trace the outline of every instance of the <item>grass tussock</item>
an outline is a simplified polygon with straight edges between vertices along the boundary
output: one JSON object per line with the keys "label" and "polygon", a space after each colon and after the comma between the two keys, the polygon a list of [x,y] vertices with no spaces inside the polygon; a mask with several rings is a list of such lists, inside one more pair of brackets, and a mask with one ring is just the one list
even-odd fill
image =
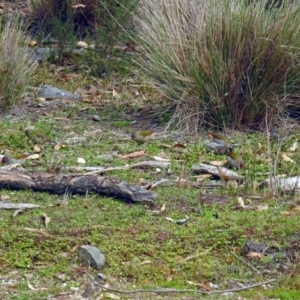
{"label": "grass tussock", "polygon": [[139,62],[143,68],[152,78],[162,92],[169,97],[174,112],[169,123],[189,131],[197,131],[200,126],[241,128],[243,126],[257,128],[265,123],[265,117],[284,112],[289,108],[297,109],[299,105],[300,53],[300,1],[282,1],[282,5],[270,6],[270,1],[260,1],[252,2],[241,0],[145,0],[140,7],[137,19],[138,37],[144,51],[144,56]]}
{"label": "grass tussock", "polygon": [[37,64],[29,60],[29,55],[27,50],[27,46],[29,41],[21,27],[17,17],[12,17],[6,21],[5,25],[1,26],[0,31],[0,109],[4,110],[19,102],[24,91],[26,85],[31,78],[34,71],[37,66]]}

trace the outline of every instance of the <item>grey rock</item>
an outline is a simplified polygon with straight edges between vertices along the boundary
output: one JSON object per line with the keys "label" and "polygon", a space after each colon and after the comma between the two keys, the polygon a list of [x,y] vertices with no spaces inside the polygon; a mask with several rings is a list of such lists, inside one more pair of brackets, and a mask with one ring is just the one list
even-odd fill
{"label": "grey rock", "polygon": [[214,141],[210,141],[206,140],[205,142],[204,140],[204,145],[207,150],[212,152],[218,155],[219,154],[225,154],[227,152],[228,148],[227,144],[223,141],[221,140],[217,140],[215,141],[220,141],[219,143]]}
{"label": "grey rock", "polygon": [[226,146],[227,145],[225,141],[220,139],[213,138],[212,141],[212,142],[222,146]]}
{"label": "grey rock", "polygon": [[97,115],[93,115],[93,120],[97,122],[101,121],[100,120],[100,117]]}
{"label": "grey rock", "polygon": [[187,223],[189,219],[189,218],[187,215],[184,219],[176,220],[176,223],[179,225],[183,225]]}
{"label": "grey rock", "polygon": [[42,97],[46,99],[63,99],[76,100],[80,100],[80,96],[76,94],[57,88],[46,84],[43,84],[38,92],[38,97]]}
{"label": "grey rock", "polygon": [[79,262],[86,266],[90,266],[95,269],[99,269],[104,267],[106,263],[106,260],[104,254],[97,248],[93,246],[87,245],[82,245],[78,250],[78,258]]}
{"label": "grey rock", "polygon": [[221,294],[222,296],[230,298],[234,297],[234,293],[232,292],[225,292]]}
{"label": "grey rock", "polygon": [[39,48],[32,49],[28,49],[28,56],[29,60],[34,61],[42,62],[47,60],[50,56],[57,58],[63,50],[64,53],[73,53],[79,55],[86,53],[87,50],[83,48],[79,49],[66,48],[62,49],[63,48],[45,47],[37,47]]}
{"label": "grey rock", "polygon": [[51,101],[42,102],[38,104],[38,107],[52,107],[62,105],[62,100],[60,99],[56,99]]}
{"label": "grey rock", "polygon": [[51,56],[54,51],[50,48],[39,48],[41,47],[34,49],[29,49],[28,54],[29,60],[33,61],[37,61],[41,62],[46,60]]}
{"label": "grey rock", "polygon": [[266,245],[262,243],[258,242],[246,241],[246,242],[242,250],[243,254],[245,254],[245,255],[250,252],[261,253],[265,253],[266,251],[269,247]]}
{"label": "grey rock", "polygon": [[102,273],[98,273],[94,278],[94,282],[95,281],[99,283],[103,281],[107,281],[107,277]]}
{"label": "grey rock", "polygon": [[272,140],[279,142],[285,142],[290,140],[293,136],[294,135],[290,135],[282,136],[280,134],[276,133],[271,133],[270,137],[271,137]]}

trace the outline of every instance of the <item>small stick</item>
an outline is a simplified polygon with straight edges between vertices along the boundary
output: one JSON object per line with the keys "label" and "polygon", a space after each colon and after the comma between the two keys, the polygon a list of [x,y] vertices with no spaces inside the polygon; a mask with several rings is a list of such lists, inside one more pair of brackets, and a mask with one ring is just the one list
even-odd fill
{"label": "small stick", "polygon": [[246,265],[255,272],[258,273],[259,273],[259,271],[247,262],[237,255],[235,254],[236,253],[230,252],[231,254]]}
{"label": "small stick", "polygon": [[264,282],[257,283],[252,285],[246,286],[239,288],[225,290],[215,291],[214,291],[209,294],[220,294],[232,292],[237,292],[253,288],[259,286],[264,285],[277,281],[276,279],[272,279]]}
{"label": "small stick", "polygon": [[170,165],[170,162],[166,162],[148,161],[144,161],[142,162],[136,163],[119,167],[111,167],[97,170],[86,173],[83,175],[90,175],[112,171],[119,170],[126,170],[131,168],[140,167],[162,167],[162,168],[166,167]]}
{"label": "small stick", "polygon": [[96,281],[94,279],[88,272],[84,271],[82,271],[86,274],[87,274],[94,283],[96,285],[101,288],[112,292],[116,292],[122,294],[127,294],[146,293],[168,293],[172,292],[181,293],[185,292],[188,293],[197,293],[209,295],[210,293],[206,291],[195,290],[195,289],[180,290],[169,288],[165,288],[155,289],[151,290],[151,289],[148,290],[144,289],[129,291],[124,291],[116,289],[106,287],[106,286],[100,284]]}
{"label": "small stick", "polygon": [[90,274],[85,271],[84,271],[90,278],[94,283],[97,286],[106,290],[123,294],[127,294],[146,293],[172,293],[170,292],[179,293],[192,293],[209,295],[220,294],[231,292],[238,292],[244,290],[250,289],[255,287],[268,284],[276,281],[276,279],[272,279],[267,281],[258,283],[251,285],[239,288],[233,289],[224,290],[207,292],[208,291],[203,291],[191,289],[187,289],[181,290],[169,288],[161,289],[157,289],[149,290],[143,289],[131,291],[124,291],[116,289],[109,288],[102,285],[95,281]]}

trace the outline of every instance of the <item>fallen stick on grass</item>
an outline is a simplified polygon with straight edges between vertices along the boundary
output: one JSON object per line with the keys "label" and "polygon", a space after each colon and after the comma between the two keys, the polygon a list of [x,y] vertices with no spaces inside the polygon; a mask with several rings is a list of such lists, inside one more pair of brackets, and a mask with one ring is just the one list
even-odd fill
{"label": "fallen stick on grass", "polygon": [[257,283],[239,288],[224,290],[218,290],[206,291],[195,289],[185,289],[179,290],[181,289],[166,288],[152,289],[146,290],[148,289],[142,289],[130,291],[126,291],[110,288],[97,282],[88,272],[84,271],[90,278],[94,283],[98,287],[108,291],[114,292],[122,294],[126,294],[147,293],[192,293],[210,295],[220,294],[232,292],[237,292],[250,289],[253,288],[271,283],[277,281],[276,279],[272,279],[267,281]]}
{"label": "fallen stick on grass", "polygon": [[104,177],[93,174],[88,175],[86,174],[60,174],[40,173],[18,172],[0,170],[0,189],[21,190],[30,189],[37,192],[47,192],[53,194],[57,194],[61,195],[66,193],[73,194],[80,194],[85,195],[87,192],[116,198],[130,202],[140,202],[153,205],[154,199],[154,195],[148,190],[137,185],[130,184],[119,179],[110,177]]}
{"label": "fallen stick on grass", "polygon": [[111,171],[121,170],[125,170],[133,168],[140,168],[144,167],[157,168],[165,168],[169,166],[170,164],[170,162],[150,161],[145,161],[141,162],[129,165],[114,167],[110,167],[106,168],[102,167],[72,167],[68,169],[83,170],[87,170],[87,168],[95,168],[95,170],[87,173],[84,174],[86,175],[90,175],[94,174],[103,173]]}

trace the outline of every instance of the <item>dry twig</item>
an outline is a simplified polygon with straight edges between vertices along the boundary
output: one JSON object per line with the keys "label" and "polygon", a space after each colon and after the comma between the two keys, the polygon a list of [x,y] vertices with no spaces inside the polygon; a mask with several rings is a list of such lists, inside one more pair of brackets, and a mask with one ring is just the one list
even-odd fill
{"label": "dry twig", "polygon": [[235,253],[231,252],[230,252],[232,255],[246,265],[255,272],[258,273],[259,273],[259,271],[247,262],[237,255]]}
{"label": "dry twig", "polygon": [[101,288],[105,290],[122,294],[126,294],[147,293],[192,293],[208,295],[220,294],[232,292],[237,292],[245,290],[264,285],[271,283],[276,281],[276,279],[272,279],[267,281],[262,282],[239,288],[225,290],[221,290],[217,291],[218,290],[208,292],[206,291],[197,290],[193,289],[185,289],[181,290],[169,288],[151,289],[148,290],[144,289],[135,290],[131,291],[127,291],[109,288],[96,282],[90,274],[85,271],[84,272],[91,278],[89,279],[93,280],[94,284]]}

